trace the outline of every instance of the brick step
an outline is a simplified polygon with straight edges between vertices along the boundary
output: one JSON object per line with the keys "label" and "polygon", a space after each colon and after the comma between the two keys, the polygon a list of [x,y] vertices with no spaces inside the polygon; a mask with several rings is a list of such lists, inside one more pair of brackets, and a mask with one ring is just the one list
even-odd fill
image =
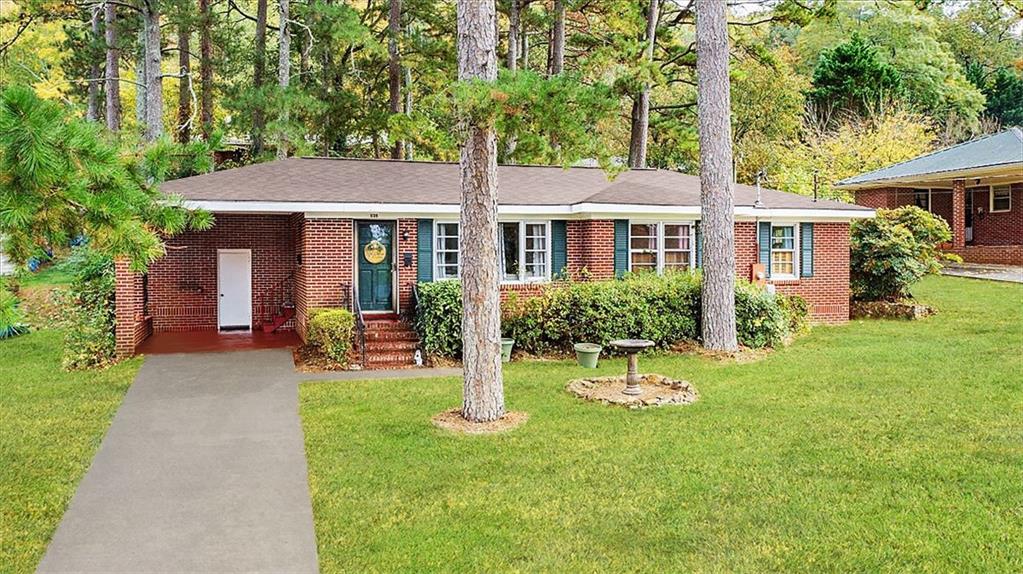
{"label": "brick step", "polygon": [[369,320],[365,322],[367,331],[413,331],[411,325],[401,321],[377,320]]}
{"label": "brick step", "polygon": [[367,352],[367,368],[379,368],[383,365],[403,365],[414,366],[414,352],[408,351],[387,351],[385,352]]}
{"label": "brick step", "polygon": [[386,331],[367,331],[365,335],[367,342],[372,341],[418,341],[418,335],[413,331],[400,331],[388,330]]}
{"label": "brick step", "polygon": [[418,346],[418,341],[412,340],[389,340],[371,341],[367,340],[367,355],[371,355],[380,352],[405,351],[414,352]]}

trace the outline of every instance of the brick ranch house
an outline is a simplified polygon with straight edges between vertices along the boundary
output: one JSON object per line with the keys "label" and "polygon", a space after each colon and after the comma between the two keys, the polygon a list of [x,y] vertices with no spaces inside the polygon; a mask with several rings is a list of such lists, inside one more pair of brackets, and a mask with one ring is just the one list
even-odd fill
{"label": "brick ranch house", "polygon": [[1019,127],[1012,127],[1003,131],[838,182],[835,187],[854,191],[856,204],[876,208],[892,208],[907,205],[916,205],[944,218],[952,228],[953,240],[945,249],[961,256],[966,262],[1023,265],[1023,130]]}
{"label": "brick ranch house", "polygon": [[[448,163],[308,158],[291,158],[172,181],[162,185],[165,192],[182,196],[188,206],[213,211],[217,222],[211,230],[185,233],[169,239],[167,255],[152,265],[145,276],[132,273],[124,262],[118,262],[116,296],[117,348],[120,355],[131,355],[146,338],[176,332],[251,330],[253,334],[291,330],[304,339],[310,308],[343,306],[359,312],[369,327],[407,331],[415,284],[458,277],[459,166]],[[526,166],[500,166],[500,258],[504,292],[533,293],[567,276],[577,280],[609,279],[629,270],[658,272],[699,267],[701,259],[699,178],[663,170],[630,170],[609,181],[600,169]],[[752,279],[755,265],[763,263],[767,282],[780,292],[804,296],[817,322],[842,323],[849,317],[849,222],[874,215],[869,208],[763,189],[758,203],[756,188],[737,184],[735,193],[736,275]],[[415,341],[384,345],[387,354],[378,363],[410,363]]]}

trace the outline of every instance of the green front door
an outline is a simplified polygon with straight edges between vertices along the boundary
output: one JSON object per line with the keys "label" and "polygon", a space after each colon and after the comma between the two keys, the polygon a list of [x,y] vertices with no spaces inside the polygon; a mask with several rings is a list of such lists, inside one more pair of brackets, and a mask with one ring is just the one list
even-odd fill
{"label": "green front door", "polygon": [[393,223],[358,223],[358,243],[357,250],[359,283],[358,284],[359,302],[363,311],[393,311],[392,267],[393,259]]}

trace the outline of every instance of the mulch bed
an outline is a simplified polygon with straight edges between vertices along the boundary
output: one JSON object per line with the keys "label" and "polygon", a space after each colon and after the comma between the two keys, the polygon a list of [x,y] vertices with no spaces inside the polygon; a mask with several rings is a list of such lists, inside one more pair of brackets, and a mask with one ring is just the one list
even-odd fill
{"label": "mulch bed", "polygon": [[698,395],[694,387],[686,381],[676,380],[657,374],[641,375],[640,387],[642,392],[638,395],[626,395],[622,393],[626,383],[626,376],[607,376],[572,380],[566,386],[566,390],[582,399],[631,408],[642,408],[660,406],[691,404],[697,400]]}
{"label": "mulch bed", "polygon": [[442,429],[463,434],[491,434],[509,431],[525,423],[530,416],[524,412],[509,412],[499,419],[491,422],[479,423],[471,422],[462,417],[460,407],[439,413],[432,418],[433,424]]}
{"label": "mulch bed", "polygon": [[918,320],[935,314],[935,310],[928,306],[907,301],[890,302],[886,301],[852,301],[850,309],[850,314],[852,319],[891,319]]}
{"label": "mulch bed", "polygon": [[293,357],[296,370],[300,372],[311,372],[309,373],[354,370],[331,359],[320,352],[315,346],[309,345],[304,345],[293,349]]}

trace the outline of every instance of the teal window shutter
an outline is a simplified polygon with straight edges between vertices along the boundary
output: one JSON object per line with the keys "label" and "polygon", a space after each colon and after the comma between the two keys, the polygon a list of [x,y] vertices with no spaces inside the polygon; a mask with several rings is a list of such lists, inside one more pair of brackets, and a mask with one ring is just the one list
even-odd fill
{"label": "teal window shutter", "polygon": [[615,277],[622,277],[628,270],[629,242],[629,220],[619,219],[614,221],[614,261]]}
{"label": "teal window shutter", "polygon": [[800,248],[801,252],[800,265],[800,277],[813,277],[813,261],[814,237],[813,235],[814,227],[813,223],[805,222],[800,224]]}
{"label": "teal window shutter", "polygon": [[567,224],[565,220],[554,220],[551,222],[552,272],[552,277],[557,278],[567,278]]}
{"label": "teal window shutter", "polygon": [[433,279],[433,219],[418,219],[417,242],[417,263],[418,267],[417,278],[419,282],[431,282]]}
{"label": "teal window shutter", "polygon": [[702,254],[703,244],[701,226],[701,222],[696,222],[694,227],[695,243],[695,264],[697,268],[702,268]]}
{"label": "teal window shutter", "polygon": [[765,273],[766,277],[770,277],[771,273],[771,263],[770,259],[771,249],[771,222],[759,222],[759,263],[765,265]]}

